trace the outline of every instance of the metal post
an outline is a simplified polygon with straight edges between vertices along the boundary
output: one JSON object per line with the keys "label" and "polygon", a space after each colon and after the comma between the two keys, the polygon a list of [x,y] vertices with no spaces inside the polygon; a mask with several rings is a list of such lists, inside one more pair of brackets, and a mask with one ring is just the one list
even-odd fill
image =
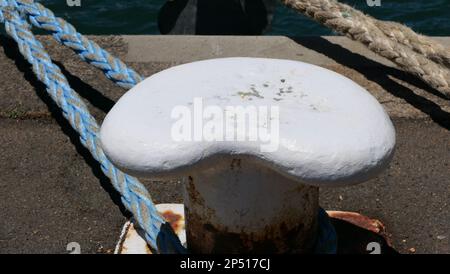
{"label": "metal post", "polygon": [[222,161],[220,165],[200,170],[185,179],[185,208],[187,241],[190,252],[207,254],[214,253],[302,253],[310,251],[315,242],[317,230],[318,196],[318,188],[299,184],[262,165],[247,159],[233,159],[229,161]]}

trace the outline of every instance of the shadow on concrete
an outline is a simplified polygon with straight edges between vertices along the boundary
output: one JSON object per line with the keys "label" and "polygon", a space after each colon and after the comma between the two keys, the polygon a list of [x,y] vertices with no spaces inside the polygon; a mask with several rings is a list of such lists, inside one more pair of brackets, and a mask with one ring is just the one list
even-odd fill
{"label": "shadow on concrete", "polygon": [[105,113],[107,113],[111,110],[115,103],[114,101],[105,96],[97,90],[90,85],[82,81],[81,79],[67,71],[64,65],[60,62],[54,61],[54,62],[60,69],[67,79],[71,88],[76,91],[79,95],[88,101],[93,106],[99,109]]}
{"label": "shadow on concrete", "polygon": [[[355,225],[349,222],[340,219],[334,218],[329,218],[336,231],[338,241],[337,254],[369,254],[372,252],[380,252],[377,254],[401,254],[391,247],[389,245],[385,238],[381,235]],[[367,246],[371,243],[374,243],[379,246],[380,250],[371,249]]]}
{"label": "shadow on concrete", "polygon": [[290,38],[297,43],[305,47],[322,54],[332,59],[343,66],[356,70],[363,75],[369,80],[377,83],[387,91],[393,95],[404,100],[430,117],[435,122],[450,131],[450,113],[446,112],[437,104],[423,97],[416,94],[410,89],[392,80],[389,76],[393,77],[422,89],[442,99],[448,100],[445,96],[438,91],[430,87],[419,79],[398,69],[387,66],[369,59],[362,55],[353,52],[339,45],[332,43],[321,37],[305,37],[301,38]]}
{"label": "shadow on concrete", "polygon": [[[73,129],[64,117],[60,109],[50,97],[47,93],[45,85],[38,80],[35,75],[30,64],[22,56],[15,41],[0,34],[0,44],[3,49],[6,56],[15,62],[16,67],[24,74],[25,80],[29,82],[35,89],[38,96],[47,106],[53,118],[58,124],[63,132],[70,138],[71,143],[75,146],[76,150],[90,167],[94,175],[98,178],[102,188],[107,192],[114,203],[120,210],[123,215],[127,217],[131,216],[122,203],[120,194],[115,190],[110,182],[109,178],[104,175],[99,164],[92,156],[88,150],[81,144],[78,133]],[[84,83],[78,78],[69,74],[68,76],[66,69],[61,71],[69,78],[70,84],[79,92],[90,99],[88,100],[93,102],[93,104],[103,110],[109,110],[112,106],[113,102],[102,95],[97,91],[88,85]]]}

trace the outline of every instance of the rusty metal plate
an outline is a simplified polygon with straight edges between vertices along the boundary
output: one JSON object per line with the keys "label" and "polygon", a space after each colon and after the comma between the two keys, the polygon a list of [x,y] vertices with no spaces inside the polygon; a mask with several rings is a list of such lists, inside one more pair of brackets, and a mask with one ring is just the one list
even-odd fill
{"label": "rusty metal plate", "polygon": [[[120,237],[115,249],[114,254],[153,254],[150,248],[147,244],[143,236],[144,234],[142,229],[133,225],[133,220],[127,221],[123,227]],[[184,204],[157,204],[156,208],[171,226],[179,238],[182,244],[186,247],[186,238],[184,214]]]}

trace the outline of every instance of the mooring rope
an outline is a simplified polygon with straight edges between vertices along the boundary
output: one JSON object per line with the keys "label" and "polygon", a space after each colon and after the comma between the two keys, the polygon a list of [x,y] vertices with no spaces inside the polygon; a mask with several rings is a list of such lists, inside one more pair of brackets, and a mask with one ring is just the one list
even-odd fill
{"label": "mooring rope", "polygon": [[[187,253],[178,238],[158,212],[146,188],[135,178],[116,169],[103,153],[98,140],[99,126],[78,94],[70,88],[68,81],[51,59],[40,42],[34,36],[26,19],[33,25],[51,32],[57,41],[73,50],[85,61],[102,70],[107,77],[120,86],[127,89],[131,88],[142,80],[141,76],[122,62],[76,31],[74,27],[61,18],[55,17],[53,13],[42,5],[31,0],[0,0],[0,22],[4,23],[7,33],[17,42],[20,52],[31,65],[38,79],[45,84],[47,92],[62,110],[64,116],[70,124],[80,135],[81,142],[100,163],[102,170],[111,180],[114,187],[121,195],[123,204],[133,215],[138,224],[145,232],[145,238],[151,248],[160,253]],[[379,21],[334,0],[281,0],[287,5],[309,16],[334,30],[366,45],[373,51],[391,60],[404,70],[420,77],[431,86],[450,97],[450,73],[446,68],[450,68],[450,53],[438,43],[416,33],[401,24]],[[330,231],[324,234],[325,238],[318,240],[334,248],[335,238],[328,235],[334,235]]]}
{"label": "mooring rope", "polygon": [[[394,62],[404,70],[421,78],[431,86],[450,98],[450,71],[446,68],[450,68],[450,51],[437,42],[425,36],[417,34],[409,28],[399,23],[381,21],[371,17],[345,4],[340,3],[334,0],[283,0],[285,4],[303,13],[338,32],[345,34],[354,40],[362,42],[376,53]],[[76,31],[74,27],[63,19],[55,17],[53,13],[42,5],[31,0],[15,0],[16,6],[29,17],[30,21],[34,26],[50,31],[56,40],[72,49],[86,61],[104,71],[108,78],[114,81],[123,87],[129,89],[142,79],[137,73],[99,47],[95,42],[91,41]]]}
{"label": "mooring rope", "polygon": [[368,17],[373,20],[376,26],[381,30],[392,40],[402,44],[410,48],[416,52],[443,66],[450,69],[450,49],[446,48],[442,45],[436,41],[426,36],[415,33],[413,30],[399,23],[395,22],[387,22],[378,20]]}
{"label": "mooring rope", "polygon": [[450,53],[445,48],[437,43],[416,34],[410,29],[397,23],[386,22],[378,21],[347,5],[334,0],[282,0],[283,3],[309,17],[339,33],[343,34],[352,39],[360,42],[367,46],[370,50],[388,59],[399,66],[403,70],[412,74],[420,78],[434,88],[450,98],[450,71],[448,68]]}
{"label": "mooring rope", "polygon": [[[45,84],[47,92],[50,96],[62,110],[64,116],[70,124],[80,135],[81,142],[101,165],[102,170],[111,180],[114,187],[121,195],[123,204],[133,215],[139,226],[145,230],[145,239],[156,252],[165,253],[185,253],[186,251],[175,234],[167,223],[159,214],[146,188],[137,179],[122,172],[113,166],[111,162],[105,157],[98,140],[99,126],[89,111],[86,105],[75,91],[71,89],[67,80],[58,67],[54,64],[42,45],[35,37],[31,31],[30,26],[19,14],[16,1],[6,0],[0,0],[0,21],[4,23],[6,31],[18,44],[19,50],[26,60],[30,63],[35,74],[40,81]],[[30,5],[32,1],[27,1]]]}
{"label": "mooring rope", "polygon": [[95,43],[76,31],[72,25],[64,20],[55,16],[52,11],[48,9],[39,3],[36,3],[32,0],[9,0],[8,2],[19,10],[21,14],[26,15],[31,23],[36,27],[49,31],[58,42],[70,48],[81,57],[81,59],[102,70],[107,77],[120,86],[126,89],[130,89],[143,79],[140,75],[126,65],[119,59],[114,57]]}

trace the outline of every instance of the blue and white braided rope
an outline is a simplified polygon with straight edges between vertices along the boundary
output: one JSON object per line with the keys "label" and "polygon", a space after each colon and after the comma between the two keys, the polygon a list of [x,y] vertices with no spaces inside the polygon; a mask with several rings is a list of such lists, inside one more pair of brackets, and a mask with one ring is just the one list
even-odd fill
{"label": "blue and white braided rope", "polygon": [[[54,64],[42,45],[34,36],[30,30],[30,25],[21,16],[17,8],[17,1],[9,0],[0,0],[0,22],[4,22],[7,33],[17,42],[19,50],[26,60],[31,64],[32,68],[38,79],[46,85],[46,90],[50,96],[62,110],[64,116],[75,130],[79,133],[81,142],[91,153],[96,160],[100,162],[102,170],[110,179],[116,190],[120,192],[124,206],[131,212],[139,225],[144,229],[146,240],[155,251],[162,253],[185,253],[186,251],[177,237],[157,211],[146,188],[135,178],[128,175],[115,168],[105,156],[99,143],[98,136],[99,126],[78,94],[70,88],[67,80],[58,67]],[[118,76],[111,72],[110,77]],[[33,1],[25,1],[31,5]],[[132,78],[136,81],[141,78]]]}
{"label": "blue and white braided rope", "polygon": [[[74,27],[62,19],[55,17],[53,13],[40,4],[30,0],[0,0],[0,22],[5,23],[6,31],[17,43],[22,54],[31,65],[38,79],[46,85],[47,92],[62,110],[64,116],[75,130],[79,133],[82,144],[88,149],[96,160],[100,162],[103,172],[110,178],[113,185],[121,194],[123,204],[133,215],[138,224],[144,229],[146,240],[155,251],[162,253],[187,253],[178,238],[157,211],[146,188],[135,178],[128,175],[115,168],[105,156],[98,141],[98,124],[90,114],[82,99],[71,89],[65,77],[57,66],[53,63],[41,44],[30,31],[30,26],[24,18],[28,18],[32,25],[50,31],[57,41],[73,50],[85,61],[102,70],[107,77],[120,86],[126,88],[131,88],[142,80],[141,76],[122,62],[76,31]],[[319,213],[319,233],[315,249],[315,253],[336,253],[336,234],[325,212],[321,209]]]}
{"label": "blue and white braided rope", "polygon": [[64,20],[55,16],[52,11],[48,9],[39,3],[36,3],[32,0],[8,0],[8,3],[16,8],[22,15],[27,17],[33,26],[49,31],[57,41],[75,51],[81,58],[81,59],[102,70],[107,77],[120,86],[126,89],[130,89],[143,79],[141,76],[132,69],[128,67],[119,59],[114,57],[95,43],[76,31],[72,25]]}

